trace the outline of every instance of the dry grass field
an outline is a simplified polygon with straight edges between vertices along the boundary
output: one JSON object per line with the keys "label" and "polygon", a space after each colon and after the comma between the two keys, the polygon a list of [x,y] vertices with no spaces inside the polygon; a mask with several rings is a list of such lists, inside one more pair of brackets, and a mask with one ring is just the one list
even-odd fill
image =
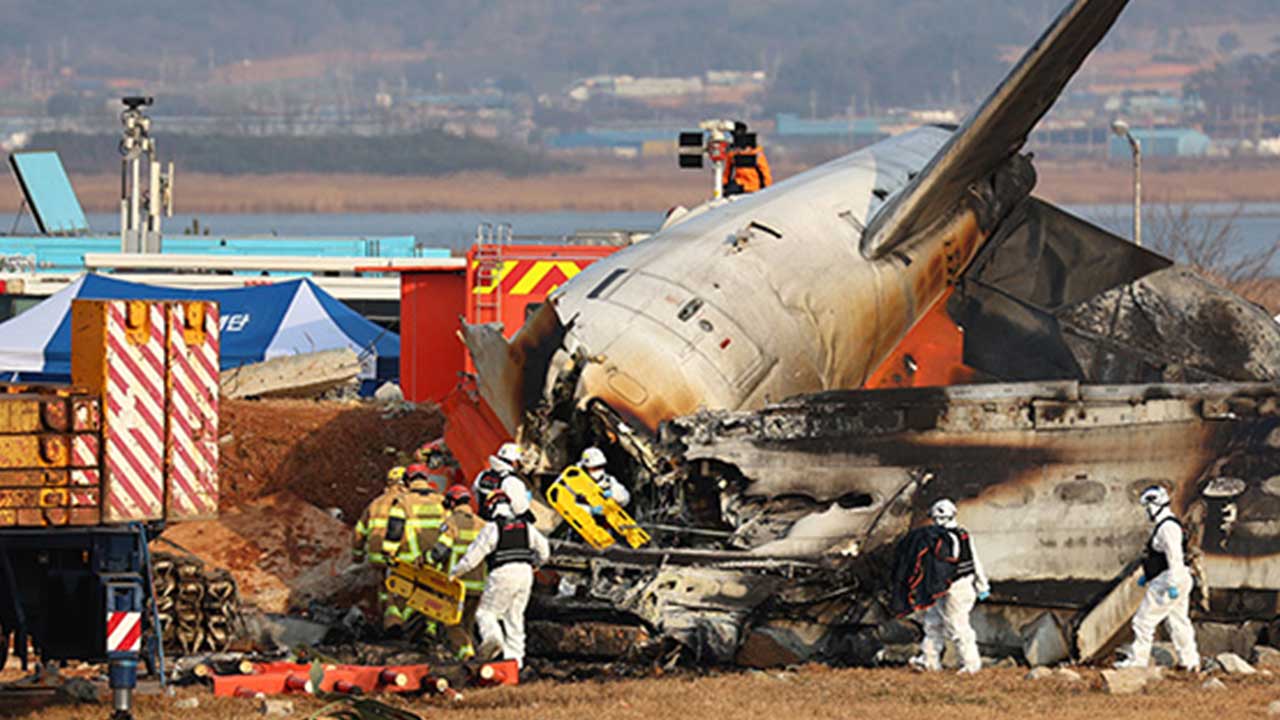
{"label": "dry grass field", "polygon": [[[1027,681],[1021,669],[989,670],[976,677],[958,677],[949,673],[922,676],[905,670],[836,670],[810,666],[796,672],[768,671],[697,677],[674,677],[608,682],[559,683],[537,682],[518,687],[468,691],[462,704],[448,706],[437,700],[393,701],[398,705],[431,719],[542,720],[622,720],[768,718],[775,720],[815,720],[845,718],[874,718],[878,720],[918,720],[923,717],[944,717],[950,720],[1045,719],[1060,720],[1218,720],[1267,717],[1268,704],[1280,698],[1280,683],[1270,678],[1224,679],[1226,690],[1203,690],[1203,677],[1174,675],[1136,695],[1112,696],[1103,692],[1098,672],[1083,670],[1084,682],[1074,683],[1058,679]],[[215,699],[205,690],[183,689],[177,697],[197,696],[200,706],[194,710],[175,710],[175,700],[155,695],[139,698],[138,720],[180,717],[190,720],[220,720],[259,716],[255,700]],[[98,719],[107,716],[101,706],[50,708],[29,716],[49,720]],[[295,696],[294,718],[310,717],[324,705],[320,700]]]}
{"label": "dry grass field", "polygon": [[[185,213],[332,213],[476,210],[499,212],[528,211],[663,211],[677,204],[694,204],[706,198],[711,187],[707,172],[678,171],[674,162],[595,161],[581,172],[512,178],[495,173],[463,173],[449,176],[423,177],[300,174],[237,176],[179,173],[176,188],[177,211]],[[1280,163],[1236,166],[1224,160],[1200,165],[1183,164],[1148,167],[1145,180],[1145,197],[1153,203],[1280,201]],[[1050,201],[1067,204],[1126,203],[1130,197],[1130,171],[1124,163],[1072,163],[1037,161],[1040,179],[1035,192]],[[119,177],[113,174],[75,176],[73,181],[84,205],[90,211],[111,212],[118,208]],[[0,207],[6,202],[15,209],[21,201],[15,184],[0,192]],[[782,179],[805,169],[800,165],[776,164],[775,177]]]}

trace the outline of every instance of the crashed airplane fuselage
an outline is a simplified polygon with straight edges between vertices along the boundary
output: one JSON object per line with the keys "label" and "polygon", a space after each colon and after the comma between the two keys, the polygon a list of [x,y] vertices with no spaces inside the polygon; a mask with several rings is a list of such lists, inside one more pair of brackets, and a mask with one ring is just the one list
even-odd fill
{"label": "crashed airplane fuselage", "polygon": [[[507,427],[541,452],[542,469],[553,473],[586,444],[605,444],[613,460],[632,468],[640,521],[703,528],[708,534],[668,538],[677,545],[715,545],[739,564],[754,558],[808,559],[834,555],[866,561],[909,526],[933,497],[954,496],[980,544],[1002,600],[1054,608],[1124,607],[1126,601],[1103,602],[1144,540],[1145,527],[1134,500],[1144,482],[1169,484],[1182,511],[1198,509],[1206,554],[1239,559],[1208,564],[1215,587],[1272,593],[1251,615],[1274,613],[1280,570],[1270,548],[1280,544],[1280,526],[1266,519],[1279,498],[1274,384],[1280,381],[1280,328],[1262,310],[1195,274],[1034,198],[1035,169],[1021,150],[1027,136],[1126,5],[1126,0],[1074,0],[986,102],[957,129],[926,127],[895,137],[756,193],[700,207],[642,242],[594,264],[556,291],[509,344],[492,326],[464,327],[484,397]],[[592,566],[592,593],[659,626],[662,589],[681,585],[668,566],[660,583],[631,557],[630,585]],[[951,389],[859,390],[887,369],[901,387],[930,362],[955,362],[955,374],[983,384]],[[902,353],[902,344],[926,317],[950,325],[963,348],[958,361]],[[720,612],[717,638],[766,603],[759,592],[710,593],[757,600],[694,608],[709,618]],[[733,571],[693,554],[688,582],[743,584],[722,573],[771,573],[757,565]],[[864,561],[846,590],[869,603],[875,572]],[[1076,640],[1093,652],[1109,643],[1112,621]]]}

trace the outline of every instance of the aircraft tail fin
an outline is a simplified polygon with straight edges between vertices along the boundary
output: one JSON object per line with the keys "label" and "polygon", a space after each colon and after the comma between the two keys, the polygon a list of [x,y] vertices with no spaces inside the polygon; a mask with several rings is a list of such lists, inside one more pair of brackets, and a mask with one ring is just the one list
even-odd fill
{"label": "aircraft tail fin", "polygon": [[1047,112],[1085,60],[1117,20],[1129,0],[1074,0],[1026,53],[993,94],[970,115],[941,150],[919,174],[876,215],[863,234],[861,250],[869,258],[880,257],[952,212],[968,187],[989,175],[1023,147],[1031,130]]}

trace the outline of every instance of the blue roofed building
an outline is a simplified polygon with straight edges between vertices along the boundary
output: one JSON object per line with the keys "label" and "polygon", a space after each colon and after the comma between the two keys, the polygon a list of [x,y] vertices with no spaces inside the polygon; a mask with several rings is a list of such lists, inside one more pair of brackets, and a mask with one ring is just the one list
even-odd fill
{"label": "blue roofed building", "polygon": [[[1186,157],[1201,157],[1208,154],[1212,143],[1210,137],[1201,131],[1190,128],[1133,128],[1131,133],[1141,144],[1142,152],[1145,157],[1177,158]],[[1108,158],[1121,159],[1130,157],[1130,149],[1126,140],[1112,135],[1108,147]]]}

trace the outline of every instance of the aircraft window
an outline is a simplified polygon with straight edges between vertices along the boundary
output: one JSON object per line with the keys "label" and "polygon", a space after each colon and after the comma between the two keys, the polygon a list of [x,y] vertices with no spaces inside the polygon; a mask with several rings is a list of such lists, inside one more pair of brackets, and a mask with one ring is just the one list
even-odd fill
{"label": "aircraft window", "polygon": [[872,194],[880,200],[882,201],[886,200],[889,194],[889,191],[883,188],[876,188],[872,190]]}
{"label": "aircraft window", "polygon": [[587,294],[587,299],[596,299],[612,284],[628,271],[624,267],[613,271]]}
{"label": "aircraft window", "polygon": [[694,298],[687,302],[679,311],[677,316],[680,321],[687,321],[695,315],[701,308],[703,304],[702,300],[698,298]]}
{"label": "aircraft window", "polygon": [[842,509],[851,509],[864,508],[872,506],[874,502],[874,497],[870,494],[865,493],[851,492],[837,498],[836,502]]}

